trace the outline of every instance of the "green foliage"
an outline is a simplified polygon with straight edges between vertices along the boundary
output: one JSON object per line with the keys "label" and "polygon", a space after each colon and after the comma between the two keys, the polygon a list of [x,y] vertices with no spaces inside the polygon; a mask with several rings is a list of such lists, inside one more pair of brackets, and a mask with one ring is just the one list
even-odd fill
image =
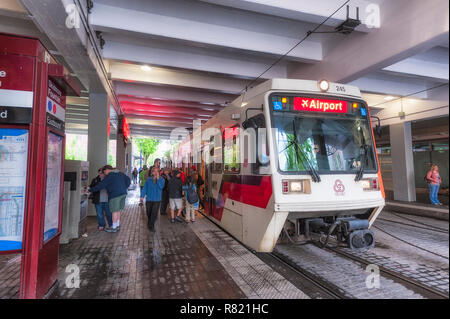
{"label": "green foliage", "polygon": [[[295,147],[294,143],[293,145],[285,150],[284,154],[286,158],[287,170],[290,171],[304,171],[309,169],[307,163],[306,159],[302,156],[302,152],[304,154],[315,168],[317,168],[317,163],[312,146],[311,145],[312,142],[309,137],[304,143],[298,145],[300,149],[299,152],[299,158],[296,154]],[[287,133],[287,137],[288,145],[294,141],[294,134]]]}
{"label": "green foliage", "polygon": [[156,151],[159,144],[160,144],[160,140],[156,139],[142,138],[136,138],[134,139],[133,139],[138,149],[142,154],[144,158],[144,163],[142,164],[147,164],[149,156],[152,154]]}
{"label": "green foliage", "polygon": [[112,166],[113,167],[117,166],[116,165],[116,161],[114,156],[110,153],[108,155],[108,164]]}
{"label": "green foliage", "polygon": [[87,141],[86,137],[81,135],[67,134],[66,137],[65,159],[70,160],[79,160],[86,161],[87,159]]}

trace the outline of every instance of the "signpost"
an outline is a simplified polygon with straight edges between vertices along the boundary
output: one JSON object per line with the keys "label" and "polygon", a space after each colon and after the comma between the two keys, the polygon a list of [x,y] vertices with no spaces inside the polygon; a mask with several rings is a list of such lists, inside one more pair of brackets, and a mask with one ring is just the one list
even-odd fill
{"label": "signpost", "polygon": [[59,247],[59,236],[61,232],[63,173],[65,134],[65,103],[66,95],[80,95],[80,89],[70,76],[67,70],[56,62],[38,39],[0,33],[0,223],[0,254],[13,253],[21,253],[20,298],[42,298],[56,282]]}

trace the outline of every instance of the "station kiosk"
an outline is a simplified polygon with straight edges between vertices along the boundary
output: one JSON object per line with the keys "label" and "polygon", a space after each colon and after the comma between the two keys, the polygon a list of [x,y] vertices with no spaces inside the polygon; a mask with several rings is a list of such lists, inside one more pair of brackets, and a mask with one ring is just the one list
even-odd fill
{"label": "station kiosk", "polygon": [[56,282],[58,266],[59,240],[61,229],[65,140],[65,107],[67,95],[80,95],[80,88],[64,67],[58,63],[36,38],[0,33],[0,224],[0,254],[21,253],[21,270],[19,294],[21,298],[42,298]]}
{"label": "station kiosk", "polygon": [[86,192],[88,188],[89,184],[88,171],[89,173],[89,162],[85,161],[71,160],[65,160],[64,171],[64,181],[69,183],[67,208],[63,211],[62,224],[62,231],[60,241],[60,243],[64,244],[68,243],[71,239],[78,238],[86,232],[86,221],[88,205],[88,196]]}

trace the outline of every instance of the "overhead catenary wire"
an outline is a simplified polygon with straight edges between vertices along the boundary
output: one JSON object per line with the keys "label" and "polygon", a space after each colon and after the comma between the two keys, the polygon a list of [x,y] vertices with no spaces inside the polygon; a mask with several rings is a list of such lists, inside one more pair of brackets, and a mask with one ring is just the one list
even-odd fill
{"label": "overhead catenary wire", "polygon": [[307,39],[310,35],[314,33],[332,17],[347,4],[351,0],[347,0],[330,15],[319,24],[311,31],[311,30],[307,32],[305,36],[290,49],[284,54],[281,56],[259,75],[255,78],[247,85],[240,91],[239,95],[246,92],[249,87],[259,79],[267,72],[282,60],[291,52]]}
{"label": "overhead catenary wire", "polygon": [[404,98],[412,96],[425,92],[430,91],[437,88],[442,87],[449,84],[450,83],[442,83],[435,86],[425,89],[418,91],[405,95],[400,96],[391,100],[372,105],[369,105],[370,108],[385,104],[393,102],[398,100],[402,100]]}

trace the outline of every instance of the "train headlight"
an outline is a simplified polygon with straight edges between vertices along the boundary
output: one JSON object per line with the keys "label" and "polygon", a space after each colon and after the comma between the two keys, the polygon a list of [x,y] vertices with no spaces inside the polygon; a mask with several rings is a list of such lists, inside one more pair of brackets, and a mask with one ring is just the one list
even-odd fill
{"label": "train headlight", "polygon": [[300,180],[283,180],[282,182],[282,186],[283,194],[291,194],[289,193],[298,194],[300,193],[307,194],[311,193],[310,183],[310,179],[304,179]]}
{"label": "train headlight", "polygon": [[364,191],[376,191],[380,190],[380,187],[378,182],[378,178],[366,178],[368,179],[363,179],[361,180],[361,184],[363,188]]}
{"label": "train headlight", "polygon": [[329,87],[329,82],[326,80],[320,80],[318,84],[319,88],[322,92],[324,92],[328,91]]}

